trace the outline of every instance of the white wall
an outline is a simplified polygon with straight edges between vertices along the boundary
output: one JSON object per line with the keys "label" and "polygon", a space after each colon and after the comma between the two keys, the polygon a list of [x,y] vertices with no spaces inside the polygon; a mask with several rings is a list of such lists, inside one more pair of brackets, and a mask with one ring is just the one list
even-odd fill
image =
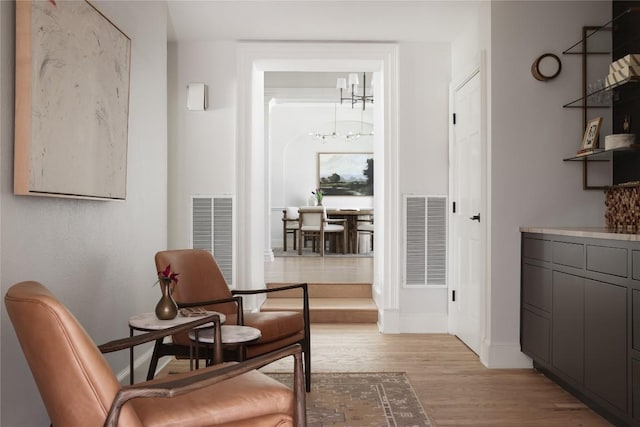
{"label": "white wall", "polygon": [[[236,170],[236,109],[237,87],[235,42],[202,42],[198,43],[169,43],[168,48],[168,68],[169,160],[169,248],[188,248],[190,243],[191,207],[191,195],[201,194],[212,195],[234,194]],[[209,108],[205,111],[186,111],[186,86],[193,81],[207,84],[209,93]]]}
{"label": "white wall", "polygon": [[[214,194],[237,191],[232,177],[237,175],[236,152],[230,137],[235,135],[237,123],[234,114],[238,102],[229,92],[237,83],[236,59],[233,44],[218,42],[180,42],[169,46],[170,109],[174,104],[179,106],[174,118],[170,112],[170,150],[171,156],[169,198],[176,203],[170,203],[170,247],[185,247],[189,244],[188,229],[190,223],[188,198],[190,194],[201,193]],[[388,186],[397,189],[398,194],[447,194],[448,95],[451,61],[449,45],[444,43],[406,43],[398,43],[398,58],[399,86],[396,94],[399,105],[397,113],[399,165],[398,174]],[[401,267],[393,270],[392,280],[384,283],[398,295],[399,306],[393,309],[399,326],[392,332],[446,331],[446,291],[441,289],[433,290],[402,289]],[[210,85],[210,99],[219,99],[219,104],[202,113],[194,114],[183,109],[183,93],[187,83],[195,79]],[[402,220],[393,224],[392,234],[398,237],[404,228]],[[400,215],[401,206],[390,207]],[[206,167],[210,162],[215,162],[216,167]],[[338,203],[328,198],[327,203]],[[379,259],[379,263],[390,261]]]}
{"label": "white wall", "polygon": [[[25,280],[38,280],[51,289],[70,309],[97,343],[128,336],[127,318],[133,314],[152,310],[160,296],[158,289],[152,287],[156,274],[153,258],[156,251],[166,248],[167,208],[167,152],[166,5],[162,2],[133,2],[97,1],[95,5],[132,39],[127,185],[127,200],[122,202],[107,202],[16,196],[12,193],[13,151],[13,133],[14,3],[0,2],[1,37],[0,54],[0,137],[1,180],[0,209],[0,263],[2,295],[14,283]],[[1,425],[8,427],[48,425],[48,418],[3,306],[1,344],[2,408]],[[128,371],[128,352],[107,357],[117,373]]]}
{"label": "white wall", "polygon": [[[582,191],[582,170],[578,164],[563,163],[562,159],[576,152],[582,141],[582,120],[579,110],[562,109],[562,105],[580,96],[580,57],[560,54],[580,38],[582,25],[602,25],[611,18],[610,2],[581,2],[497,1],[491,5],[491,83],[490,100],[491,128],[489,165],[491,201],[490,247],[491,253],[489,292],[489,333],[486,345],[490,349],[486,362],[490,366],[504,366],[507,359],[519,350],[520,226],[604,226],[604,198],[601,191]],[[530,68],[535,58],[547,51],[561,56],[563,67],[561,73],[555,80],[540,82],[531,77]]]}
{"label": "white wall", "polygon": [[[423,195],[448,195],[448,131],[449,127],[448,110],[448,94],[451,75],[451,46],[445,43],[404,43],[400,45],[399,59],[399,106],[398,113],[399,169],[398,183],[400,195],[410,194]],[[400,287],[399,294],[401,332],[447,332],[447,289],[443,288],[426,290]],[[402,234],[405,226],[401,208],[400,224],[395,232]],[[402,270],[398,274],[398,282],[402,283]],[[401,260],[405,254],[400,254]]]}

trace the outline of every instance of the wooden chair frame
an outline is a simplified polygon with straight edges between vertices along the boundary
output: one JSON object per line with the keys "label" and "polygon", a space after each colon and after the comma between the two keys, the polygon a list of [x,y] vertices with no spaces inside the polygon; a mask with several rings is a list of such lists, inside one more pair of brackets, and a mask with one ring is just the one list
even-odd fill
{"label": "wooden chair frame", "polygon": [[[304,366],[305,388],[307,392],[310,392],[311,386],[311,365],[310,322],[308,288],[307,283],[302,283],[269,289],[247,290],[232,290],[232,298],[184,303],[178,302],[178,307],[182,308],[206,306],[234,302],[237,306],[237,319],[238,325],[244,325],[243,308],[242,295],[256,295],[287,291],[295,289],[302,289],[303,296],[304,339],[298,343],[302,348],[304,355]],[[153,379],[157,367],[157,363],[160,357],[171,355],[185,357],[189,356],[189,348],[181,345],[175,345],[171,343],[164,343],[164,336],[156,340],[152,357],[147,376],[147,380]],[[211,352],[207,346],[202,346],[198,353],[203,354],[205,359],[213,359]]]}

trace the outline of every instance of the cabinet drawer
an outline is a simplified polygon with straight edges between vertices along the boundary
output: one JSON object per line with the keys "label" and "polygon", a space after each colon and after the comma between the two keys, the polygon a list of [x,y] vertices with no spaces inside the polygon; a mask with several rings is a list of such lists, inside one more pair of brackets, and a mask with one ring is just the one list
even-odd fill
{"label": "cabinet drawer", "polygon": [[582,244],[561,242],[553,242],[553,262],[557,264],[583,269],[585,261],[584,250],[584,245]]}
{"label": "cabinet drawer", "polygon": [[627,277],[627,249],[603,246],[589,245],[587,247],[587,270],[623,277]]}
{"label": "cabinet drawer", "polygon": [[551,270],[525,263],[522,264],[522,300],[524,304],[528,304],[545,311],[551,313]]}
{"label": "cabinet drawer", "polygon": [[540,359],[549,364],[550,348],[550,321],[528,310],[522,309],[522,335],[521,339],[522,351],[526,354],[535,359]]}
{"label": "cabinet drawer", "polygon": [[523,238],[523,249],[522,247],[524,257],[543,261],[551,261],[551,241],[547,240],[531,238]]}

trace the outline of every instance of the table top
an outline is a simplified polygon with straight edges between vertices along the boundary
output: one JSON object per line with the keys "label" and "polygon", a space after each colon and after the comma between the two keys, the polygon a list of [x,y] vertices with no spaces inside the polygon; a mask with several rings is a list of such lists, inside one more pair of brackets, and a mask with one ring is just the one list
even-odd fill
{"label": "table top", "polygon": [[[233,325],[223,325],[221,328],[222,340],[223,344],[236,344],[250,342],[259,339],[261,336],[261,332],[259,329],[247,326]],[[212,328],[198,332],[198,341],[204,343],[208,343],[210,344],[214,342],[214,332]],[[195,341],[195,332],[189,332],[189,338]]]}
{"label": "table top", "polygon": [[[128,322],[130,328],[141,331],[148,331],[161,330],[193,321],[206,316],[184,316],[179,313],[174,319],[168,320],[161,320],[157,318],[154,312],[148,312],[146,313],[141,313],[130,317]],[[207,311],[206,317],[217,313],[220,317],[221,324],[226,321],[226,317],[224,314],[213,311]],[[209,328],[213,326],[212,322],[197,327],[200,328]]]}
{"label": "table top", "polygon": [[373,208],[351,208],[353,209],[345,208],[326,208],[327,215],[357,216],[364,215],[372,215],[374,211],[373,212]]}

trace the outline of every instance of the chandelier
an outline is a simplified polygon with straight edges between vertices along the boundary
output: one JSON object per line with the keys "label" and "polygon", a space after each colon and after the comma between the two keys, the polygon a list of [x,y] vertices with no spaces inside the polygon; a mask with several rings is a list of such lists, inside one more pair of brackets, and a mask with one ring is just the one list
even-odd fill
{"label": "chandelier", "polygon": [[309,136],[312,136],[316,139],[325,144],[329,139],[343,138],[348,141],[353,141],[365,136],[373,136],[374,132],[373,131],[366,133],[364,131],[363,116],[364,108],[361,112],[360,116],[360,130],[357,132],[350,131],[345,134],[339,133],[337,131],[337,105],[338,104],[334,103],[334,112],[333,131],[330,133],[322,133],[318,131],[314,133],[309,133]]}
{"label": "chandelier", "polygon": [[[348,76],[348,87],[346,78],[338,78],[337,81],[336,88],[340,90],[340,101],[341,105],[345,101],[351,101],[352,109],[356,103],[362,103],[362,110],[366,110],[366,104],[374,102],[373,94],[369,95],[366,95],[366,75],[363,71],[363,80],[362,95],[358,94],[358,89],[359,81],[357,73],[350,73]],[[343,97],[343,90],[347,90],[348,88],[350,96],[346,97]]]}

